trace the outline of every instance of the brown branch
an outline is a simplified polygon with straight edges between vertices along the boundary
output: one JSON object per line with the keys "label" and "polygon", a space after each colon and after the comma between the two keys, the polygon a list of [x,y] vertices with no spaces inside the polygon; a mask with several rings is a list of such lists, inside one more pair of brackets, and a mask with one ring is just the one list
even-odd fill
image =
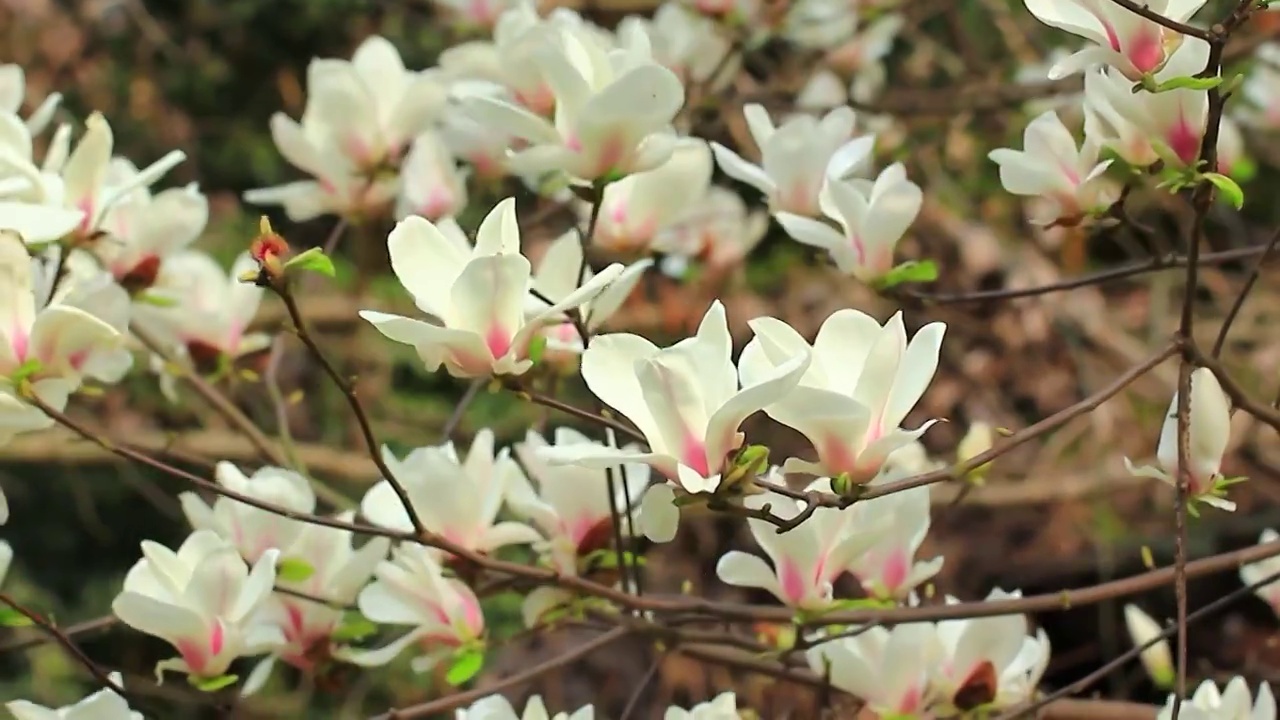
{"label": "brown branch", "polygon": [[62,647],[80,664],[86,668],[99,684],[123,697],[128,697],[128,693],[120,685],[110,678],[108,673],[83,652],[67,634],[41,615],[27,608],[5,593],[0,592],[0,603],[6,605],[29,620],[40,628]]}
{"label": "brown branch", "polygon": [[575,662],[627,636],[632,631],[628,628],[617,627],[593,639],[524,671],[510,676],[492,685],[454,694],[432,701],[399,709],[392,709],[383,714],[375,716],[369,720],[405,720],[431,716],[449,711],[506,689],[515,687]]}
{"label": "brown branch", "polygon": [[[1194,26],[1178,22],[1164,16],[1152,10],[1144,4],[1140,4],[1132,0],[1110,0],[1115,4],[1131,12],[1174,32],[1212,42],[1216,37],[1211,31],[1198,28]],[[1225,37],[1220,39],[1225,43]]]}
{"label": "brown branch", "polygon": [[[1008,288],[983,291],[948,293],[927,293],[911,289],[903,290],[902,296],[919,300],[928,305],[943,305],[1026,298],[1092,286],[1153,272],[1185,267],[1187,259],[1182,255],[1166,254],[1065,280],[1026,288]],[[1222,264],[1267,254],[1267,245],[1259,245],[1204,254],[1198,258],[1201,266]]]}
{"label": "brown branch", "polygon": [[182,371],[178,377],[189,386],[238,431],[245,436],[263,458],[277,466],[288,467],[288,459],[264,433],[236,406],[234,402],[200,375],[193,367],[186,363],[179,364],[167,347],[146,329],[134,324],[129,327],[132,333],[142,344],[169,364],[179,367]]}
{"label": "brown branch", "polygon": [[1276,228],[1263,250],[1257,258],[1244,284],[1238,293],[1221,325],[1219,332],[1212,347],[1211,354],[1215,358],[1220,356],[1231,328],[1251,291],[1260,277],[1263,267],[1272,254],[1280,240],[1280,228]]}
{"label": "brown branch", "polygon": [[417,514],[407,490],[390,469],[383,458],[380,447],[374,435],[369,417],[358,397],[355,384],[345,377],[332,365],[307,329],[305,322],[286,279],[268,285],[282,300],[294,325],[295,332],[335,385],[342,393],[356,418],[370,457],[399,499],[418,537],[425,537],[430,534]]}

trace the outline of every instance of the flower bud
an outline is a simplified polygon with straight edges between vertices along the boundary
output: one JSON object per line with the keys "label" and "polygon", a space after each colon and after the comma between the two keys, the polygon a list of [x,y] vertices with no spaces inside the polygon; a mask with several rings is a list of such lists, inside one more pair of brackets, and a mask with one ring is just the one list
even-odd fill
{"label": "flower bud", "polygon": [[259,265],[261,271],[269,280],[283,276],[283,258],[287,256],[290,250],[287,241],[273,230],[269,220],[266,216],[261,216],[259,234],[252,242],[250,246],[250,255]]}
{"label": "flower bud", "polygon": [[[957,448],[957,461],[963,464],[984,453],[993,447],[992,428],[987,422],[976,422],[971,425],[969,430],[961,440]],[[975,484],[982,484],[992,462],[989,461],[969,471],[966,475],[966,479]]]}
{"label": "flower bud", "polygon": [[[1156,686],[1161,689],[1167,689],[1173,686],[1175,678],[1175,670],[1168,640],[1163,638],[1140,652],[1140,661]],[[1126,628],[1135,647],[1140,647],[1162,635],[1162,629],[1156,621],[1136,606],[1128,603],[1124,608]]]}

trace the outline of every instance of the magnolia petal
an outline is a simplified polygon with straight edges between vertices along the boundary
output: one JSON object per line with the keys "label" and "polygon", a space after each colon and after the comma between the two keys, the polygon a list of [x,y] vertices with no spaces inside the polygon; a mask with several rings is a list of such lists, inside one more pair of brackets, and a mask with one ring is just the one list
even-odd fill
{"label": "magnolia petal", "polygon": [[428,632],[427,628],[416,628],[403,636],[383,647],[377,649],[363,650],[347,647],[336,648],[332,654],[335,659],[353,664],[362,667],[380,667],[389,663]]}
{"label": "magnolia petal", "polygon": [[707,422],[706,442],[708,460],[716,462],[740,443],[738,428],[747,417],[778,401],[794,388],[808,369],[813,355],[807,352],[777,367],[772,375],[751,386],[739,390],[723,405],[715,411]]}
{"label": "magnolia petal", "polygon": [[784,602],[788,602],[780,586],[774,570],[762,557],[735,550],[726,553],[718,561],[716,567],[716,576],[724,583],[740,587],[760,588],[767,591]]}
{"label": "magnolia petal", "polygon": [[760,166],[747,162],[736,153],[728,148],[716,142],[712,142],[711,147],[716,160],[723,172],[734,179],[747,184],[768,195],[772,194],[776,188],[774,181],[770,178]]}
{"label": "magnolia petal", "polygon": [[678,529],[680,512],[675,503],[675,490],[670,484],[657,484],[649,487],[641,501],[638,519],[644,534],[650,541],[657,543],[666,543],[674,539]]}

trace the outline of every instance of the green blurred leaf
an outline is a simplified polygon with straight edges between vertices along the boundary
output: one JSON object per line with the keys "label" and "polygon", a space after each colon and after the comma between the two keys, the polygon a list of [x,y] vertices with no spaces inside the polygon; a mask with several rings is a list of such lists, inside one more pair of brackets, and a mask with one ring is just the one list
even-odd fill
{"label": "green blurred leaf", "polygon": [[314,567],[304,560],[293,557],[285,557],[279,563],[277,569],[277,579],[281,581],[293,583],[305,581],[313,575],[315,571]]}
{"label": "green blurred leaf", "polygon": [[189,683],[194,687],[204,692],[215,692],[231,685],[238,681],[238,676],[233,674],[226,674],[211,678],[199,678],[195,676],[188,676]]}
{"label": "green blurred leaf", "polygon": [[1224,197],[1237,209],[1241,209],[1245,200],[1243,191],[1235,181],[1228,177],[1219,173],[1204,173],[1203,178],[1214,184]]}
{"label": "green blurred leaf", "polygon": [[33,621],[20,612],[10,607],[0,607],[0,626],[13,628],[22,627],[28,627],[34,625]]}
{"label": "green blurred leaf", "polygon": [[446,674],[446,681],[452,686],[458,686],[463,684],[475,677],[483,667],[484,659],[483,649],[472,647],[461,650],[460,654],[455,655],[454,659]]}
{"label": "green blurred leaf", "polygon": [[938,278],[938,267],[931,259],[921,261],[909,261],[896,266],[878,280],[874,285],[879,289],[888,289],[907,282],[917,283],[932,282]]}
{"label": "green blurred leaf", "polygon": [[351,642],[360,640],[375,634],[378,630],[378,626],[357,612],[348,612],[338,626],[331,635],[331,640],[338,642]]}
{"label": "green blurred leaf", "polygon": [[1191,76],[1180,76],[1158,83],[1153,91],[1158,93],[1179,89],[1188,89],[1206,91],[1221,85],[1224,81],[1223,77],[1200,78]]}
{"label": "green blurred leaf", "polygon": [[9,375],[9,379],[12,384],[17,385],[37,374],[41,369],[41,364],[39,360],[33,358],[24,362]]}
{"label": "green blurred leaf", "polygon": [[335,276],[336,272],[333,262],[320,248],[312,248],[301,253],[285,263],[285,270],[294,272],[301,271],[317,272],[331,278]]}

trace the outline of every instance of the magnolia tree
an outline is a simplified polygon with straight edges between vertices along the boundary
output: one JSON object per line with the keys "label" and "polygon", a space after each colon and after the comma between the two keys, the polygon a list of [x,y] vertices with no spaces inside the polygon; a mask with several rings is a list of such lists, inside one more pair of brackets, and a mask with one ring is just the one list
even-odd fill
{"label": "magnolia tree", "polygon": [[[1033,225],[1077,237],[1132,220],[1125,205],[1134,190],[1162,193],[1187,219],[1165,254],[1066,282],[978,293],[984,300],[1037,295],[1178,267],[1186,282],[1179,325],[1166,342],[1100,392],[1020,430],[971,426],[953,462],[929,456],[920,439],[945,418],[908,419],[934,380],[949,328],[928,315],[947,300],[922,289],[947,269],[898,249],[922,211],[925,194],[904,162],[885,162],[881,136],[910,144],[909,128],[880,106],[888,56],[909,20],[896,2],[668,2],[649,17],[629,16],[609,29],[565,8],[542,13],[528,3],[446,2],[439,11],[473,33],[426,70],[408,70],[388,39],[369,37],[349,60],[315,59],[307,70],[305,112],[269,120],[277,149],[305,178],[245,193],[246,204],[281,208],[290,221],[337,217],[328,245],[302,250],[267,222],[228,269],[191,244],[205,231],[210,205],[197,185],[156,189],[184,156],[176,151],[143,168],[114,153],[111,124],[101,114],[63,121],[54,95],[23,116],[23,70],[7,65],[0,73],[0,375],[0,441],[61,426],[115,454],[190,483],[179,499],[191,533],[174,547],[146,540],[110,607],[113,620],[172,647],[154,682],[190,684],[216,706],[299,676],[320,680],[344,665],[369,674],[405,655],[418,673],[442,668],[455,690],[377,717],[548,718],[538,695],[514,704],[501,693],[624,638],[652,638],[662,650],[852,696],[868,718],[1032,717],[1140,656],[1155,683],[1171,692],[1161,718],[1275,718],[1275,701],[1265,683],[1253,691],[1241,677],[1189,691],[1185,628],[1210,608],[1187,612],[1187,583],[1197,575],[1238,567],[1247,587],[1280,611],[1280,539],[1268,530],[1256,546],[1187,563],[1187,525],[1202,514],[1235,510],[1222,465],[1237,410],[1280,430],[1280,412],[1249,395],[1219,360],[1226,334],[1278,239],[1220,257],[1202,250],[1210,210],[1241,208],[1239,125],[1277,126],[1276,46],[1249,27],[1265,14],[1265,0],[1239,0],[1203,9],[1204,0],[1028,0],[1016,11],[1055,29],[1066,48],[1024,82],[1028,98],[1066,93],[1069,102],[1038,106],[1016,146],[989,152],[1004,190],[1020,198]],[[1131,474],[1172,484],[1176,564],[1135,577],[1039,597],[1004,589],[964,602],[933,587],[945,557],[920,556],[931,522],[931,486],[946,482],[970,490],[1002,455],[1083,415],[1167,361],[1180,368],[1163,421],[1142,428],[1155,464],[1126,463]],[[358,385],[309,326],[304,278],[324,283],[349,226],[396,221],[384,241],[392,270],[415,309],[405,315],[370,306],[357,314],[388,342],[410,347],[425,373],[448,375],[469,387],[444,433],[401,456],[379,442]],[[720,273],[743,262],[773,221],[777,232],[829,259],[826,270],[903,305],[884,318],[850,307],[831,313],[812,337],[774,316],[735,317],[750,333],[736,349],[727,306],[712,297],[690,335],[664,345],[622,329],[619,314],[649,274]],[[287,423],[259,429],[225,391],[237,362],[298,340],[344,397],[381,478],[360,499],[337,498],[296,459]],[[261,456],[248,464],[220,458],[210,477],[180,469],[79,417],[75,399],[144,366],[170,399],[203,401],[245,435]],[[1041,685],[1052,647],[1026,616],[1166,587],[1176,593],[1178,617],[1165,627],[1132,605],[1124,613],[1135,647],[1081,682],[1048,692]],[[717,558],[716,581],[772,595],[771,602],[745,604],[643,590],[644,553],[675,538],[683,516],[711,513],[744,522],[755,545]],[[527,628],[594,627],[594,639],[485,689],[464,689],[483,667],[492,633],[481,600],[496,587],[520,587]],[[16,718],[136,719],[153,703],[79,648],[72,630],[0,592],[6,625],[32,624],[66,649],[103,688],[74,705],[55,710],[17,699],[6,706]],[[544,406],[566,425],[528,432],[511,446],[483,428],[462,448],[448,437],[484,389]],[[1211,350],[1196,343],[1194,292],[1209,261],[1254,260]],[[747,67],[767,46],[821,59],[787,98],[743,99]],[[700,705],[665,709],[667,720],[739,718],[753,708],[727,691]],[[746,124],[738,147],[699,138],[708,108]],[[804,438],[794,455],[747,431],[757,413]],[[253,330],[264,297],[283,305],[289,326],[277,335]],[[526,253],[529,228],[563,220],[534,262]],[[588,704],[555,715],[580,720],[612,712]],[[1260,59],[1246,75],[1222,69],[1255,53]],[[13,553],[0,543],[0,577]]]}

